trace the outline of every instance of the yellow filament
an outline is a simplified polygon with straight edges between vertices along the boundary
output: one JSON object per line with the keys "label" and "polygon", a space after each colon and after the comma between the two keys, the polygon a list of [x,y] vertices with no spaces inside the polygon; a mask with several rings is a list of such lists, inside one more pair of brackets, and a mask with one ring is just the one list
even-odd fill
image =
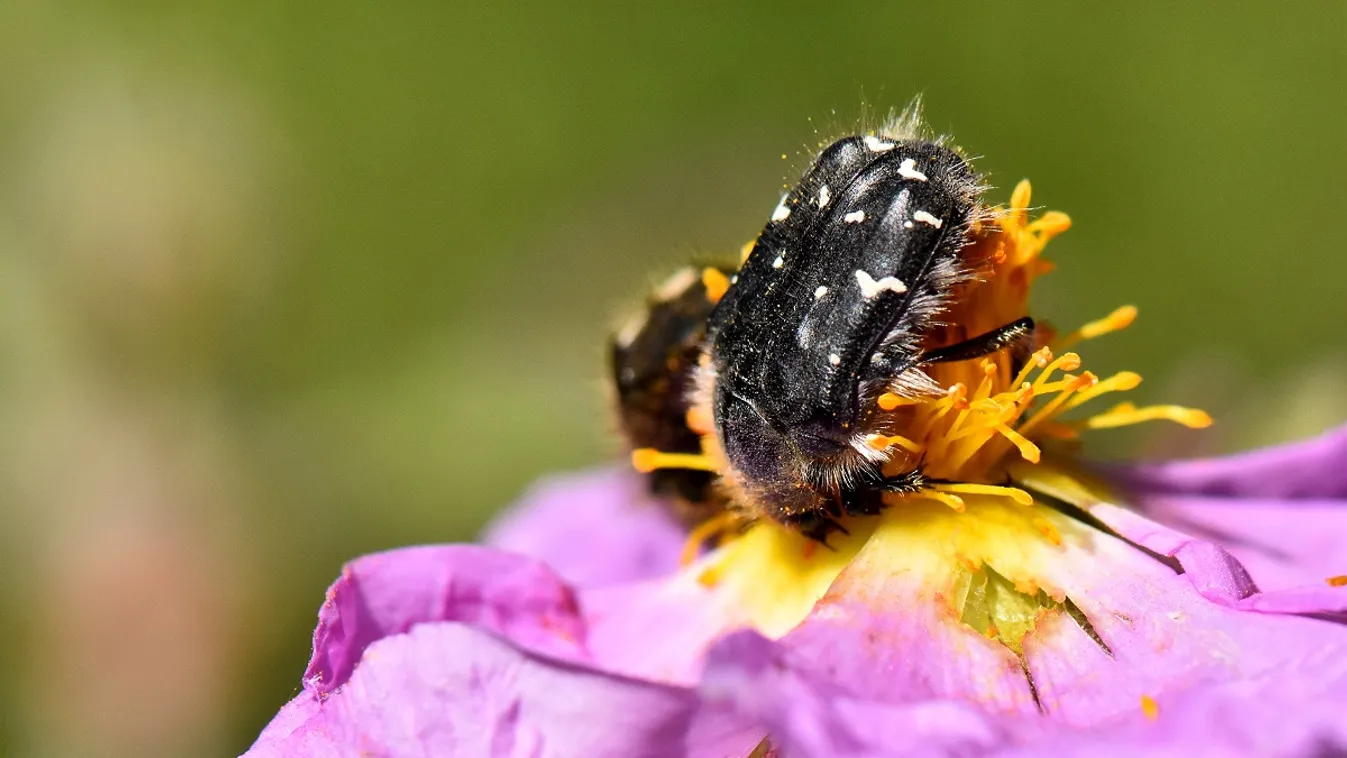
{"label": "yellow filament", "polygon": [[996,430],[1013,444],[1021,454],[1022,458],[1032,463],[1038,463],[1041,458],[1041,451],[1038,446],[1019,433],[1005,425],[997,425]]}
{"label": "yellow filament", "polygon": [[1116,428],[1152,420],[1170,420],[1190,428],[1204,428],[1212,425],[1212,419],[1205,411],[1174,405],[1156,405],[1139,408],[1130,403],[1123,403],[1103,413],[1087,419],[1085,425],[1092,429]]}
{"label": "yellow filament", "polygon": [[736,514],[729,512],[723,512],[707,520],[690,530],[680,556],[680,566],[687,566],[696,560],[704,543],[712,538],[729,531],[737,525],[739,519]]}
{"label": "yellow filament", "polygon": [[1066,406],[1063,410],[1070,410],[1094,398],[1106,393],[1118,391],[1126,391],[1136,388],[1141,383],[1142,379],[1140,375],[1130,371],[1123,371],[1099,382],[1093,386],[1078,393]]}
{"label": "yellow filament", "polygon": [[895,445],[914,454],[919,454],[925,451],[925,446],[917,442],[902,436],[886,436],[878,434],[873,434],[866,437],[866,444],[875,450],[884,450]]}
{"label": "yellow filament", "polygon": [[955,495],[928,488],[921,491],[913,496],[927,499],[942,503],[956,512],[963,513],[966,509],[966,505],[962,498]]}
{"label": "yellow filament", "polygon": [[1090,372],[1086,372],[1081,376],[1067,380],[1056,396],[1032,416],[1018,430],[1021,435],[1027,436],[1040,424],[1057,414],[1059,410],[1078,389],[1084,387],[1089,387],[1097,383],[1097,379]]}
{"label": "yellow filament", "polygon": [[882,410],[891,411],[899,407],[913,405],[920,405],[924,400],[903,397],[891,392],[885,392],[878,398],[877,403]]}
{"label": "yellow filament", "polygon": [[639,473],[649,473],[656,470],[665,469],[681,469],[710,471],[715,472],[719,469],[710,458],[701,454],[673,453],[662,452],[651,448],[639,448],[632,451],[631,458],[632,465]]}
{"label": "yellow filament", "polygon": [[1073,371],[1079,368],[1081,364],[1081,359],[1079,355],[1072,352],[1063,354],[1052,361],[1043,369],[1038,378],[1033,384],[1037,393],[1041,394],[1044,392],[1043,387],[1056,370]]}
{"label": "yellow filament", "polygon": [[1012,386],[1016,386],[1023,385],[1035,369],[1040,369],[1048,365],[1053,359],[1053,354],[1050,348],[1044,346],[1034,353],[1029,359],[1019,373],[1011,383]]}

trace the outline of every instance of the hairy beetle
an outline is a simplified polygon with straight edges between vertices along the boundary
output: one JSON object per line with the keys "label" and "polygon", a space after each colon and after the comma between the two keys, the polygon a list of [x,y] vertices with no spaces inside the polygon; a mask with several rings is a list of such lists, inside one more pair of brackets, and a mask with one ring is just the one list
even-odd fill
{"label": "hairy beetle", "polygon": [[951,346],[933,347],[926,340],[955,285],[976,273],[959,255],[981,210],[979,179],[963,155],[939,142],[917,138],[901,124],[878,135],[845,137],[822,150],[797,184],[780,201],[732,285],[711,312],[697,372],[695,401],[714,418],[715,439],[728,467],[723,477],[732,501],[753,515],[771,518],[825,543],[829,534],[842,529],[838,517],[878,513],[884,492],[913,493],[926,484],[919,466],[890,477],[881,470],[888,456],[865,443],[868,434],[889,432],[884,415],[875,412],[875,399],[886,390],[914,396],[939,390],[920,368],[932,362],[976,358],[1024,340],[1034,329],[1028,318]]}
{"label": "hairy beetle", "polygon": [[[647,448],[678,454],[701,453],[701,437],[686,424],[693,370],[698,360],[714,300],[702,280],[702,270],[686,266],[670,276],[648,297],[645,311],[614,334],[609,343],[609,360],[612,384],[616,393],[619,426],[632,448]],[[647,474],[652,493],[671,500],[680,519],[691,525],[702,521],[725,508],[723,493],[715,487],[715,473],[689,469],[658,469]],[[713,270],[727,279],[734,271],[713,266]]]}

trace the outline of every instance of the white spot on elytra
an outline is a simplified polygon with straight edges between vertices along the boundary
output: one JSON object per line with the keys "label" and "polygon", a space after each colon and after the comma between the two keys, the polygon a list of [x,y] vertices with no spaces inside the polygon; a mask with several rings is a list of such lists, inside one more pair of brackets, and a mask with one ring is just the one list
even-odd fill
{"label": "white spot on elytra", "polygon": [[914,228],[914,223],[909,220],[908,221],[904,221],[903,226],[906,229],[910,229]]}
{"label": "white spot on elytra", "polygon": [[903,282],[895,277],[886,276],[877,281],[867,272],[861,269],[856,269],[855,275],[863,297],[868,299],[876,297],[879,293],[886,290],[899,294],[906,292],[907,288]]}
{"label": "white spot on elytra", "polygon": [[786,205],[786,201],[787,195],[783,195],[771,216],[771,221],[781,221],[787,219],[790,214],[790,210]]}
{"label": "white spot on elytra", "polygon": [[828,288],[825,286],[819,286],[814,292],[815,299],[821,299],[828,292]]}
{"label": "white spot on elytra", "polygon": [[828,359],[831,364],[835,366],[840,365],[841,361],[841,357],[835,353],[829,355]]}
{"label": "white spot on elytra", "polygon": [[865,214],[863,210],[859,210],[846,214],[843,219],[847,223],[857,223],[862,222],[865,218]]}
{"label": "white spot on elytra", "polygon": [[883,353],[877,352],[871,356],[871,362],[876,364],[880,363],[884,361],[884,357]]}
{"label": "white spot on elytra", "polygon": [[784,254],[779,254],[772,263],[772,267],[775,269],[779,269],[783,267],[784,263]]}
{"label": "white spot on elytra", "polygon": [[822,208],[828,204],[831,196],[828,186],[826,184],[821,186],[818,196],[817,203],[818,207]]}
{"label": "white spot on elytra", "polygon": [[731,276],[730,279],[731,284],[733,284],[737,283],[738,279],[737,273],[736,275]]}
{"label": "white spot on elytra", "polygon": [[896,143],[882,140],[872,135],[868,135],[863,138],[863,142],[870,151],[878,153],[887,151],[896,147]]}
{"label": "white spot on elytra", "polygon": [[924,182],[928,181],[928,177],[923,173],[915,168],[915,159],[908,158],[902,161],[899,167],[898,172],[902,177],[913,180]]}
{"label": "white spot on elytra", "polygon": [[915,221],[927,224],[937,229],[941,228],[944,225],[942,220],[925,211],[919,210],[912,215]]}

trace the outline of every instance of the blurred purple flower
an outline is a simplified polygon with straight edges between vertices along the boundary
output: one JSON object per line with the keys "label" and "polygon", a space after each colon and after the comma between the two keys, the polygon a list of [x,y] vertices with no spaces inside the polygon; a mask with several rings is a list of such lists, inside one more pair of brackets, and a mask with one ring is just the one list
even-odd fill
{"label": "blurred purple flower", "polygon": [[756,612],[744,587],[715,580],[713,563],[677,568],[684,533],[644,497],[634,474],[613,470],[555,479],[537,488],[488,532],[486,546],[415,547],[361,558],[347,566],[324,602],[302,691],[264,730],[248,756],[699,756],[1114,755],[1342,755],[1347,747],[1347,590],[1328,576],[1347,570],[1347,428],[1306,442],[1228,458],[1107,468],[1105,474],[1131,489],[1136,512],[1080,492],[1066,496],[1084,515],[1052,518],[1059,540],[1017,546],[1013,566],[1029,566],[1038,586],[1008,575],[1003,604],[979,599],[1004,626],[1018,617],[1005,609],[1043,589],[1019,633],[977,629],[951,610],[953,585],[939,561],[892,567],[897,546],[911,554],[923,532],[882,525],[855,546],[800,618],[776,628]]}

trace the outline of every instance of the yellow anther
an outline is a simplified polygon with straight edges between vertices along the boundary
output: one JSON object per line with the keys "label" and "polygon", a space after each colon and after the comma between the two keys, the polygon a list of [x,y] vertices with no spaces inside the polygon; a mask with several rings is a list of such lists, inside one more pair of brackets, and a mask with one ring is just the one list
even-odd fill
{"label": "yellow anther", "polygon": [[1028,506],[1033,504],[1033,498],[1029,493],[1021,489],[1001,486],[969,483],[956,483],[946,484],[942,483],[931,485],[931,489],[945,493],[984,495],[1007,498],[1022,506]]}
{"label": "yellow anther", "polygon": [[747,260],[757,243],[756,238],[744,244],[741,248],[741,264]]}
{"label": "yellow anther", "polygon": [[1044,243],[1071,228],[1071,218],[1066,214],[1059,211],[1050,211],[1045,213],[1026,227],[1027,231],[1038,236]]}
{"label": "yellow anther", "polygon": [[1330,577],[1325,582],[1332,587],[1343,587],[1347,586],[1347,575],[1340,575],[1336,576]]}
{"label": "yellow anther", "polygon": [[647,473],[663,469],[680,469],[710,471],[714,472],[718,469],[709,457],[699,454],[675,453],[662,452],[651,448],[639,448],[631,452],[631,464],[639,473]]}
{"label": "yellow anther", "polygon": [[724,295],[730,286],[730,280],[724,273],[714,267],[707,267],[702,270],[702,282],[706,290],[706,296],[713,303],[717,303]]}
{"label": "yellow anther", "polygon": [[685,413],[685,422],[690,430],[699,435],[708,435],[714,432],[714,422],[709,408],[702,406],[693,406]]}
{"label": "yellow anther", "polygon": [[1026,382],[1035,369],[1040,369],[1048,365],[1053,359],[1053,354],[1050,348],[1046,347],[1042,347],[1030,356],[1030,357],[1019,373],[1011,383],[1012,386],[1020,385]]}
{"label": "yellow anther", "polygon": [[1073,371],[1079,368],[1081,364],[1080,356],[1073,352],[1068,352],[1061,355],[1051,362],[1040,374],[1034,382],[1036,393],[1041,394],[1052,390],[1045,390],[1044,387],[1056,370]]}

